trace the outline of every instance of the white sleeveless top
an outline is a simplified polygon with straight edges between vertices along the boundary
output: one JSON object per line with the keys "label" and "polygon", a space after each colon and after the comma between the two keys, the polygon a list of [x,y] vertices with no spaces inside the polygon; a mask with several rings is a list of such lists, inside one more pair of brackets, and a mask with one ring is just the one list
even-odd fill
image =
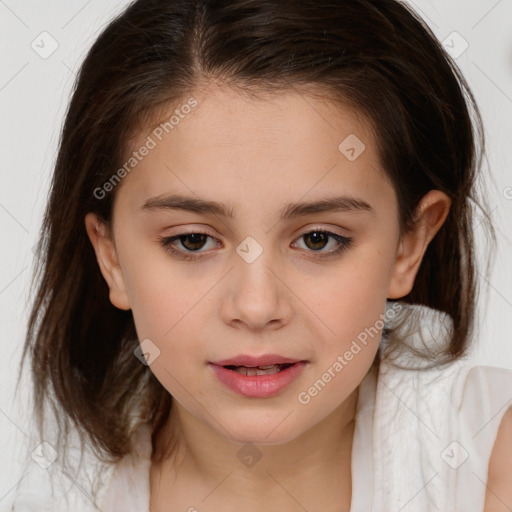
{"label": "white sleeveless top", "polygon": [[[483,512],[489,460],[501,420],[512,403],[512,370],[487,366],[470,366],[466,359],[460,359],[441,368],[430,370],[397,368],[383,357],[377,375],[371,370],[360,384],[356,414],[352,453],[352,497],[351,512],[377,512],[402,511]],[[148,512],[150,494],[149,477],[150,459],[152,451],[150,425],[142,424],[133,437],[134,451],[112,466],[91,458],[88,470],[77,475],[63,475],[58,460],[47,469],[43,469],[32,461],[27,465],[27,473],[18,486],[15,501],[10,509],[0,507],[0,511],[75,512]],[[58,483],[53,496],[50,473]],[[410,355],[407,361],[416,361]]]}

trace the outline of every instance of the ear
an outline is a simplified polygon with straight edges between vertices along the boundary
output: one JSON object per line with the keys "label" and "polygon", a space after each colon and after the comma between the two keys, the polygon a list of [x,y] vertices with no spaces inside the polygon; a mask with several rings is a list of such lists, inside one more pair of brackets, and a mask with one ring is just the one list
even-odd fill
{"label": "ear", "polygon": [[99,218],[97,214],[90,212],[85,217],[85,224],[88,236],[94,248],[99,267],[102,274],[109,287],[109,297],[112,304],[118,308],[124,310],[129,310],[131,308],[126,289],[124,277],[119,263],[113,238],[109,230],[103,221]]}
{"label": "ear", "polygon": [[451,199],[444,193],[438,190],[431,190],[421,199],[416,210],[416,224],[400,241],[388,289],[388,298],[402,298],[412,290],[415,278],[428,245],[445,221],[451,206]]}

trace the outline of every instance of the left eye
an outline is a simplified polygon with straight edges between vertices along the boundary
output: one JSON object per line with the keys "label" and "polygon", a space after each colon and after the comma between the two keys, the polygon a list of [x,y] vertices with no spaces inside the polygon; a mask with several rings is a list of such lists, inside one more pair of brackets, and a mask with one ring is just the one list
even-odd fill
{"label": "left eye", "polygon": [[316,252],[327,247],[330,242],[334,242],[330,245],[335,247],[330,251],[323,251],[329,253],[335,252],[338,250],[339,246],[348,243],[348,239],[332,232],[319,230],[315,230],[304,234],[298,240],[304,240],[307,249],[310,249]]}

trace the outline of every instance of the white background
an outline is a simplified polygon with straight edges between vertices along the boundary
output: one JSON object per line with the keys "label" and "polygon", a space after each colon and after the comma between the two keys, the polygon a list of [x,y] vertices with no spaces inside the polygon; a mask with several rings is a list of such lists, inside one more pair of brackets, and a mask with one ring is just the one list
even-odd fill
{"label": "white background", "polygon": [[[0,128],[0,218],[1,240],[0,263],[0,314],[2,333],[0,340],[0,384],[3,391],[0,397],[0,511],[8,510],[15,486],[22,476],[20,451],[31,423],[28,413],[26,384],[15,398],[14,389],[27,320],[33,247],[37,239],[62,120],[76,72],[83,57],[104,24],[129,2],[94,0],[84,1],[54,0],[47,2],[12,0],[0,0],[1,65],[0,70],[0,105],[2,122]],[[494,180],[489,183],[489,202],[498,233],[498,251],[491,280],[481,284],[489,290],[482,295],[481,305],[485,306],[478,343],[471,356],[474,363],[512,368],[512,328],[508,320],[512,315],[512,268],[510,264],[512,253],[512,156],[512,0],[415,0],[410,2],[426,20],[440,40],[444,40],[455,30],[470,46],[456,60],[468,80],[483,114],[487,140],[487,161]],[[30,46],[45,30],[59,43],[56,51],[46,59],[41,58]],[[481,235],[477,226],[474,231],[478,241]]]}

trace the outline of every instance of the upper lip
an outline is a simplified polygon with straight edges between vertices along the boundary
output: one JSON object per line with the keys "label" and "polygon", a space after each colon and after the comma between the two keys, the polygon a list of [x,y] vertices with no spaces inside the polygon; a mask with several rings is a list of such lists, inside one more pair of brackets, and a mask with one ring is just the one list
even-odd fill
{"label": "upper lip", "polygon": [[220,366],[243,366],[250,367],[265,366],[277,364],[294,364],[303,360],[290,358],[275,354],[265,354],[260,356],[241,355],[231,358],[212,362],[212,364]]}

